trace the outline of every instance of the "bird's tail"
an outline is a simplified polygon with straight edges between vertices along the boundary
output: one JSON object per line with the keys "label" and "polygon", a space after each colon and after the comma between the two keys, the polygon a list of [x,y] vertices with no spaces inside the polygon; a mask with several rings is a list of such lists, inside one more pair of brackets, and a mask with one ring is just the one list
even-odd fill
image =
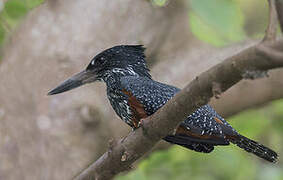
{"label": "bird's tail", "polygon": [[276,162],[278,157],[277,153],[267,147],[264,146],[248,138],[241,135],[237,135],[237,136],[228,137],[229,141],[235,144],[239,147],[243,149],[248,152],[255,154],[255,155],[268,161],[271,162],[275,163]]}

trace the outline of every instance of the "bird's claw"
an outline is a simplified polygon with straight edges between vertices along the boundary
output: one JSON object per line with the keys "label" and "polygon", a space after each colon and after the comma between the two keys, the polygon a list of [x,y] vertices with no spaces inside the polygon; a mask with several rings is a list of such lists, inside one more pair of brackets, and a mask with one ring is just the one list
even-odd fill
{"label": "bird's claw", "polygon": [[138,128],[142,127],[143,129],[143,125],[144,123],[143,119],[141,119],[138,124],[138,127],[136,128]]}
{"label": "bird's claw", "polygon": [[144,126],[144,119],[140,119],[139,123],[138,124],[138,128],[142,128],[144,134],[147,134],[146,128]]}

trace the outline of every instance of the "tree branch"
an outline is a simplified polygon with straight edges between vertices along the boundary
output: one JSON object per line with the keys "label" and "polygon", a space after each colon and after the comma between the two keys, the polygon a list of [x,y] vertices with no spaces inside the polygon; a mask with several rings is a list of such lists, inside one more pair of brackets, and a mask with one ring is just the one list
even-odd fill
{"label": "tree branch", "polygon": [[276,38],[276,21],[275,0],[269,0],[270,12],[269,24],[264,38],[262,43],[251,47],[227,59],[211,68],[197,77],[153,115],[143,120],[140,128],[132,132],[126,137],[113,146],[96,161],[74,179],[79,180],[93,179],[97,180],[102,179],[110,179],[120,172],[130,169],[131,164],[147,152],[162,138],[169,134],[174,132],[174,128],[188,116],[201,106],[207,104],[213,96],[219,97],[221,93],[225,91],[243,79],[255,79],[267,76],[267,71],[276,68],[283,67],[282,53],[278,51],[283,45],[283,40],[275,42]]}
{"label": "tree branch", "polygon": [[283,0],[276,0],[276,9],[277,13],[280,26],[281,30],[282,33],[283,31]]}
{"label": "tree branch", "polygon": [[214,108],[222,117],[227,118],[238,113],[251,108],[261,107],[261,106],[278,99],[283,98],[283,94],[282,90],[283,86],[283,82],[279,78],[283,76],[282,68],[268,73],[268,78],[258,79],[254,81],[242,81],[237,84],[221,95],[221,99],[212,99],[210,103]]}
{"label": "tree branch", "polygon": [[[211,97],[213,97],[213,84],[217,83],[220,88],[220,91],[223,92],[244,78],[249,78],[253,79],[259,77],[267,71],[274,68],[283,67],[283,60],[279,61],[277,58],[274,62],[271,56],[268,59],[260,54],[259,46],[257,45],[245,50],[236,55],[225,60],[221,63],[213,67],[196,78],[164,106],[152,116],[144,120],[143,119],[142,127],[131,133],[125,138],[109,150],[94,163],[81,173],[75,180],[96,179],[110,179],[118,173],[129,169],[131,164],[154,146],[159,140],[172,132],[176,126],[190,114],[203,105],[208,103]],[[271,48],[283,46],[283,40],[265,46]]]}
{"label": "tree branch", "polygon": [[265,36],[263,40],[264,41],[275,41],[276,39],[277,23],[278,23],[277,20],[276,8],[275,1],[279,2],[277,1],[279,0],[268,0],[269,6],[269,22],[268,26],[266,30]]}

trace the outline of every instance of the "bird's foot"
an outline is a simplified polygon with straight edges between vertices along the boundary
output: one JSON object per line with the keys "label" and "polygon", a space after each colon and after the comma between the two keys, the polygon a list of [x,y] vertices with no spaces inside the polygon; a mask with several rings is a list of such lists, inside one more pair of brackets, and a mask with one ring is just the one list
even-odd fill
{"label": "bird's foot", "polygon": [[138,124],[138,128],[142,128],[144,134],[147,134],[147,131],[145,127],[144,126],[144,120],[146,119],[140,119],[139,123]]}
{"label": "bird's foot", "polygon": [[139,127],[143,128],[144,121],[142,120],[144,119],[140,119],[140,121],[138,123],[138,128],[141,128]]}

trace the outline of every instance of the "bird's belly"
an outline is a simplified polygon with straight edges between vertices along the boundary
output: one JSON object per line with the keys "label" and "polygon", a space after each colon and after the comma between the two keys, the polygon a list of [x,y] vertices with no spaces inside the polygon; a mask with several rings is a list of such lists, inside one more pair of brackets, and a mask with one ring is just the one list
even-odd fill
{"label": "bird's belly", "polygon": [[134,127],[134,125],[132,121],[131,122],[132,116],[132,112],[130,106],[128,104],[126,99],[120,97],[114,96],[109,95],[108,98],[112,107],[118,116],[125,122],[132,127]]}

